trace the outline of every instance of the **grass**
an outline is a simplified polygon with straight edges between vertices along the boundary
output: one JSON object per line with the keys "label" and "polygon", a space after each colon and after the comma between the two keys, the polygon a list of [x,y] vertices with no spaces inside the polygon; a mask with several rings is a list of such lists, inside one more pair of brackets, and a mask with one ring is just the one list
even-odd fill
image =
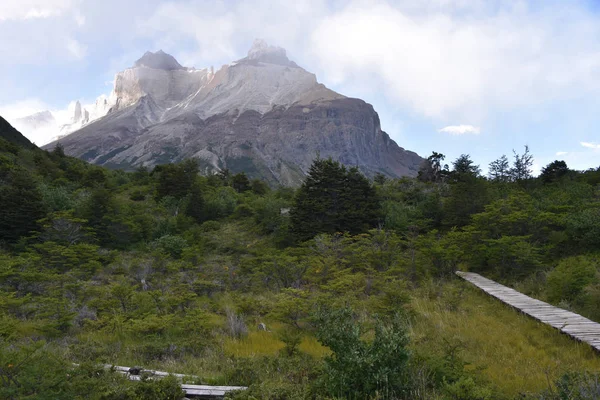
{"label": "grass", "polygon": [[468,364],[466,368],[470,369],[490,384],[497,392],[509,397],[514,397],[520,394],[537,392],[548,388],[549,383],[568,371],[600,371],[600,357],[587,345],[576,342],[550,327],[533,320],[481,292],[464,282],[454,282],[445,286],[442,292],[423,290],[413,300],[412,304],[416,317],[410,329],[414,351],[426,354],[447,354],[449,349],[454,347],[460,349],[460,355]]}
{"label": "grass", "polygon": [[[250,357],[260,355],[277,355],[284,347],[284,343],[279,339],[276,331],[272,332],[259,331],[249,332],[247,337],[240,339],[226,339],[224,345],[224,350],[225,354],[236,357]],[[328,349],[320,344],[314,336],[304,335],[299,346],[299,350],[314,357],[319,358],[329,353]]]}

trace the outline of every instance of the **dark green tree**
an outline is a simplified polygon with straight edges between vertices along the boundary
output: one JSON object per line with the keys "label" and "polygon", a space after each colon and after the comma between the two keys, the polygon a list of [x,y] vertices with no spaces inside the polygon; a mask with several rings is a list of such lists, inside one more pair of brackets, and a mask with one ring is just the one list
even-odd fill
{"label": "dark green tree", "polygon": [[533,155],[529,152],[529,148],[526,144],[525,151],[522,155],[513,150],[514,155],[514,159],[513,166],[510,171],[510,174],[513,181],[523,181],[532,178]]}
{"label": "dark green tree", "polygon": [[444,224],[451,227],[458,226],[464,226],[469,223],[471,215],[482,211],[487,201],[487,191],[485,179],[480,176],[480,169],[478,165],[475,165],[468,155],[463,154],[453,162],[453,169],[450,175],[450,195],[444,203]]}
{"label": "dark green tree", "polygon": [[157,194],[157,198],[161,199],[166,196],[171,196],[178,199],[185,197],[194,183],[198,173],[198,163],[194,160],[186,160],[179,164],[168,164],[156,167],[154,173],[158,172]]}
{"label": "dark green tree", "polygon": [[194,219],[197,223],[201,223],[206,220],[205,216],[204,207],[204,198],[201,186],[199,183],[195,183],[191,188],[190,191],[185,208],[185,214]]}
{"label": "dark green tree", "polygon": [[480,176],[481,171],[478,165],[475,165],[468,154],[461,154],[453,163],[453,169],[450,175],[453,182],[467,181]]}
{"label": "dark green tree", "polygon": [[5,241],[11,243],[15,242],[21,237],[27,235],[38,228],[38,221],[45,216],[44,204],[42,196],[29,172],[23,169],[16,167],[0,180],[0,241]]}
{"label": "dark green tree", "polygon": [[251,182],[251,189],[255,194],[260,195],[264,195],[269,192],[269,186],[263,181],[259,179],[253,179]]}
{"label": "dark green tree", "polygon": [[232,177],[232,187],[239,193],[245,192],[251,188],[249,179],[248,178],[244,172],[242,172],[237,174]]}
{"label": "dark green tree", "polygon": [[445,179],[448,174],[448,165],[442,165],[442,161],[445,159],[445,155],[438,153],[434,151],[422,164],[418,173],[418,179],[424,182],[441,182]]}
{"label": "dark green tree", "polygon": [[356,167],[348,169],[338,162],[331,159],[316,159],[310,167],[309,173],[296,195],[294,205],[290,213],[292,231],[298,240],[307,240],[319,233],[349,232],[353,234],[364,232],[377,224],[380,211],[380,206],[375,190],[366,177],[360,173]]}
{"label": "dark green tree", "polygon": [[490,180],[497,182],[506,182],[510,180],[510,165],[507,156],[503,154],[500,158],[494,161],[489,164],[489,169],[488,176]]}
{"label": "dark green tree", "polygon": [[559,181],[563,177],[569,173],[569,169],[565,161],[555,160],[542,169],[540,177],[543,183],[551,183]]}
{"label": "dark green tree", "polygon": [[373,179],[373,180],[376,184],[380,185],[384,185],[386,183],[387,179],[387,178],[384,174],[380,173],[376,173]]}

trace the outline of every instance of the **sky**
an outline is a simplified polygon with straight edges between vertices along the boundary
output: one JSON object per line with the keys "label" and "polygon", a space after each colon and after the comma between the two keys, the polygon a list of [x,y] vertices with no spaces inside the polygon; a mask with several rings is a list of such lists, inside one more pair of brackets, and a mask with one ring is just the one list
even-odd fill
{"label": "sky", "polygon": [[528,145],[535,158],[535,171],[556,159],[565,160],[571,168],[586,169],[600,165],[600,0],[523,1],[519,0],[296,0],[289,2],[258,0],[209,1],[205,0],[0,0],[0,114],[9,120],[46,109],[61,112],[75,99],[91,104],[98,95],[111,93],[114,74],[132,65],[145,51],[163,49],[186,67],[216,67],[244,57],[256,37],[286,49],[291,60],[317,75],[318,81],[341,94],[362,99],[376,107],[383,128],[400,146],[426,157],[433,151],[444,153],[449,164],[461,154],[468,154],[485,171],[489,163],[504,154],[510,157]]}

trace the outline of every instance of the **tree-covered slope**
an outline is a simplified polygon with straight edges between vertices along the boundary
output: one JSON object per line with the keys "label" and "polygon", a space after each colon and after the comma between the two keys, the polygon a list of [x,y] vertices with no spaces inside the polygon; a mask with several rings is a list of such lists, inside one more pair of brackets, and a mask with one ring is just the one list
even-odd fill
{"label": "tree-covered slope", "polygon": [[109,170],[66,156],[60,147],[50,152],[16,146],[0,138],[0,379],[0,398],[100,398],[104,399],[179,398],[177,381],[128,382],[100,365],[108,363],[197,375],[197,383],[250,386],[247,392],[234,395],[236,399],[496,399],[563,399],[563,393],[589,393],[598,378],[600,360],[588,349],[476,292],[453,277],[456,269],[470,269],[599,321],[600,268],[598,235],[600,170],[574,171],[554,162],[539,179],[529,176],[526,153],[512,169],[500,162],[494,175],[486,179],[466,154],[455,161],[451,170],[441,167],[442,154],[433,154],[418,179],[390,179],[378,174],[373,181],[329,159],[316,161],[302,187],[272,189],[264,182],[225,170],[217,175],[201,176],[197,162],[188,161],[129,172]]}
{"label": "tree-covered slope", "polygon": [[13,127],[10,123],[0,116],[0,138],[1,138],[11,143],[27,148],[31,149],[37,147],[29,141],[29,140]]}

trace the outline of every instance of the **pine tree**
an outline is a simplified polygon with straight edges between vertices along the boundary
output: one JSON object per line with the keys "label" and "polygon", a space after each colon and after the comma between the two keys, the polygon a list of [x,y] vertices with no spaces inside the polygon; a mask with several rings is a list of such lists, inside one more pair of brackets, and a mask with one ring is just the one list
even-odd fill
{"label": "pine tree", "polygon": [[232,181],[232,186],[236,192],[241,193],[246,191],[250,189],[250,182],[248,178],[245,173],[241,172],[233,176]]}
{"label": "pine tree", "polygon": [[513,150],[514,156],[514,161],[513,166],[510,171],[511,177],[513,181],[521,181],[529,179],[532,177],[533,155],[529,152],[529,148],[526,144],[525,148],[525,152],[521,155]]}
{"label": "pine tree", "polygon": [[196,183],[191,187],[190,191],[185,209],[185,214],[194,219],[198,223],[203,223],[206,219],[204,209],[204,198],[200,184]]}
{"label": "pine tree", "polygon": [[6,175],[0,185],[0,241],[5,241],[11,243],[16,242],[19,238],[27,235],[38,228],[38,220],[42,219],[45,215],[41,193],[38,189],[33,178],[27,171],[17,167]]}
{"label": "pine tree", "polygon": [[540,176],[541,180],[545,183],[551,183],[559,181],[562,177],[569,173],[569,169],[565,161],[560,161],[556,160],[544,167],[542,171]]}
{"label": "pine tree", "polygon": [[500,158],[494,161],[489,164],[489,171],[488,175],[489,179],[494,181],[501,182],[505,182],[509,181],[510,177],[510,167],[508,159],[505,154],[500,157]]}
{"label": "pine tree", "polygon": [[294,206],[291,211],[291,219],[292,231],[298,240],[307,240],[319,233],[349,232],[353,234],[363,232],[376,225],[379,214],[379,203],[374,189],[368,180],[355,167],[349,170],[338,162],[331,159],[317,159],[312,164],[307,177],[297,193]]}
{"label": "pine tree", "polygon": [[198,166],[196,160],[186,160],[179,164],[167,164],[156,167],[154,172],[159,172],[157,191],[157,198],[160,199],[166,196],[171,196],[177,199],[180,199],[186,196],[194,183],[198,173]]}

